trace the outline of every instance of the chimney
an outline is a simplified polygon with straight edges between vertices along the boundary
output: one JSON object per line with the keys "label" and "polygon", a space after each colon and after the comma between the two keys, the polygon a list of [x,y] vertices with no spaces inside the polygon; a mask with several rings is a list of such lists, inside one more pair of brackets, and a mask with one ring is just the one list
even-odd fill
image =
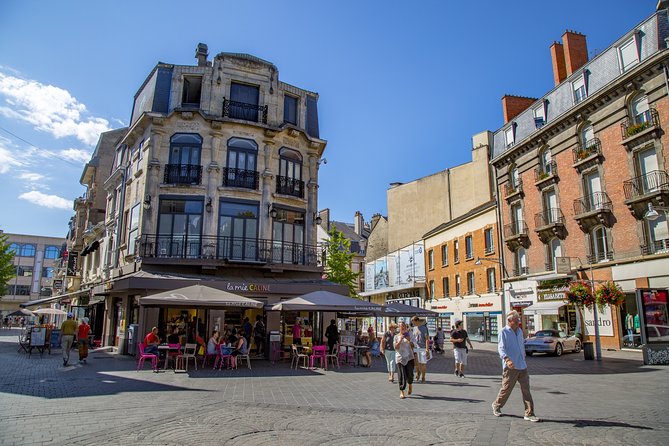
{"label": "chimney", "polygon": [[355,215],[354,224],[354,231],[357,235],[362,236],[362,234],[364,226],[364,220],[362,215],[360,211],[356,211]]}
{"label": "chimney", "polygon": [[325,209],[318,212],[318,216],[321,218],[321,222],[320,226],[326,230],[327,231],[329,231],[330,227],[330,212],[329,207]]}
{"label": "chimney", "polygon": [[555,86],[561,83],[567,77],[565,61],[565,55],[562,43],[554,42],[550,47],[553,70]]}
{"label": "chimney", "polygon": [[538,99],[534,98],[524,97],[518,96],[506,95],[502,97],[502,102],[504,118],[504,123],[506,124],[528,108]]}
{"label": "chimney", "polygon": [[371,225],[372,231],[381,217],[381,214],[379,213],[377,213],[373,215],[371,221]]}
{"label": "chimney", "polygon": [[562,39],[564,50],[564,55],[566,70],[566,75],[569,76],[588,62],[588,55],[585,35],[572,31],[567,31],[563,34]]}
{"label": "chimney", "polygon": [[201,66],[206,66],[208,65],[207,61],[208,55],[208,47],[206,44],[202,43],[198,43],[195,56],[198,62],[198,66],[203,67]]}

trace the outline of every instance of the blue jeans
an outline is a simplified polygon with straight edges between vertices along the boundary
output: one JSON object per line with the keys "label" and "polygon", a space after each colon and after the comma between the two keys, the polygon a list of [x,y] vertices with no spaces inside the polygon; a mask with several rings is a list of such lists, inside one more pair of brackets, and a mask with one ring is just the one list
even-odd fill
{"label": "blue jeans", "polygon": [[146,346],[144,350],[145,354],[153,354],[158,355],[159,351],[158,352],[158,347],[155,345],[149,345],[151,346]]}

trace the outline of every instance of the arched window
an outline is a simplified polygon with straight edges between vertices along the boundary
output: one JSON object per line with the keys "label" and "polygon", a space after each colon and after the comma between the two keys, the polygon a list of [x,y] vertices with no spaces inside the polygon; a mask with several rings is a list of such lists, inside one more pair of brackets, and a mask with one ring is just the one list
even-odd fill
{"label": "arched window", "polygon": [[582,127],[580,134],[580,139],[583,147],[586,148],[589,146],[594,139],[594,131],[593,126],[589,123],[588,123]]}
{"label": "arched window", "polygon": [[20,255],[20,245],[16,244],[17,243],[12,243],[9,247],[8,252],[13,252],[15,256],[18,255]]}
{"label": "arched window", "polygon": [[541,172],[549,176],[553,174],[552,170],[552,158],[551,153],[549,148],[544,148],[540,153]]}
{"label": "arched window", "polygon": [[546,270],[551,271],[555,269],[556,263],[555,257],[562,257],[562,248],[560,240],[557,238],[552,238],[546,246],[547,251],[546,260]]}
{"label": "arched window", "polygon": [[510,179],[512,187],[516,188],[520,184],[520,180],[519,173],[517,166],[513,165],[511,168],[510,173]]}
{"label": "arched window", "polygon": [[590,233],[590,239],[591,263],[596,263],[612,259],[612,253],[610,250],[610,237],[607,229],[603,226],[596,226]]}
{"label": "arched window", "polygon": [[48,259],[54,259],[58,258],[59,252],[59,248],[54,246],[48,246],[45,251],[45,258]]}
{"label": "arched window", "polygon": [[286,148],[282,148],[279,152],[280,158],[279,175],[277,179],[277,192],[283,194],[296,196],[301,198],[304,197],[304,187],[302,179],[302,157],[300,153],[294,150]]}
{"label": "arched window", "polygon": [[231,138],[228,142],[227,165],[224,177],[224,186],[237,187],[252,189],[258,189],[257,156],[258,147],[254,140],[238,138]]}
{"label": "arched window", "polygon": [[526,249],[521,247],[516,250],[515,256],[515,275],[517,276],[524,275],[528,274],[527,259]]}
{"label": "arched window", "polygon": [[35,246],[31,244],[26,244],[21,247],[21,256],[26,257],[34,257],[35,255]]}
{"label": "arched window", "polygon": [[202,175],[201,158],[202,137],[198,134],[177,133],[173,135],[170,140],[170,148],[169,163],[166,167],[164,181],[167,184],[200,184]]}
{"label": "arched window", "polygon": [[651,122],[650,110],[647,97],[648,96],[642,95],[636,97],[631,101],[630,106],[630,110],[633,122],[633,124],[641,124],[647,122]]}

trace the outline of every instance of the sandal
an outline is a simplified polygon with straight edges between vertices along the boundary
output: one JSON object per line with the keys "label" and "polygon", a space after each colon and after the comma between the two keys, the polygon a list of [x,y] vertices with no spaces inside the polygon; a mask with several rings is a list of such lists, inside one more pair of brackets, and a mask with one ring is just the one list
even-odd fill
{"label": "sandal", "polygon": [[400,391],[400,399],[405,399],[406,397],[403,391]]}

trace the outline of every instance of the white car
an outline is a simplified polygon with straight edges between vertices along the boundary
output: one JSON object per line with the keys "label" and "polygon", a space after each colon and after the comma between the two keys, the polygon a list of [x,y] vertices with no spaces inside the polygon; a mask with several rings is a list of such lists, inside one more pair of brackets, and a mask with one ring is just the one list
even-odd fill
{"label": "white car", "polygon": [[542,353],[553,354],[560,357],[564,351],[572,351],[577,353],[581,351],[581,342],[577,337],[568,335],[561,331],[552,330],[542,330],[538,331],[532,336],[525,340],[525,353],[530,356],[535,353]]}
{"label": "white car", "polygon": [[653,342],[665,342],[669,341],[669,326],[665,325],[646,324],[646,330],[648,337],[648,341]]}

